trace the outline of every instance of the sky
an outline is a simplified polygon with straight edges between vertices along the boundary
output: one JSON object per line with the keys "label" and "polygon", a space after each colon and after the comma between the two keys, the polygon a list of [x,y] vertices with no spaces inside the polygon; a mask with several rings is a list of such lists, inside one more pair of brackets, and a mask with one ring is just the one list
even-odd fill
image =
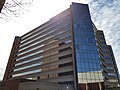
{"label": "sky", "polygon": [[70,7],[71,2],[76,2],[85,3],[89,4],[90,11],[92,20],[95,24],[98,29],[99,30],[103,30],[108,44],[112,45],[112,46],[116,61],[119,70],[120,72],[120,7],[120,0],[34,0],[32,4],[28,7],[24,7],[27,9],[25,10],[23,10],[24,13],[22,14],[18,17],[16,17],[9,15],[8,18],[12,18],[12,20],[6,21],[4,19],[0,19],[0,80],[1,80],[4,74],[5,69],[8,61],[9,56],[15,36],[20,36],[33,29],[45,22],[49,20],[51,18],[68,8]]}

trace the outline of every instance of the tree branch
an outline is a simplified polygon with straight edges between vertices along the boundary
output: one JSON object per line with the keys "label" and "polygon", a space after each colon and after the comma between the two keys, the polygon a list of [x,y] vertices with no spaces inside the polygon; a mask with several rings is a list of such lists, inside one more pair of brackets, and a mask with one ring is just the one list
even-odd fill
{"label": "tree branch", "polygon": [[[9,15],[11,17],[12,16],[16,17],[17,15],[17,17],[23,13],[23,11],[29,11],[27,10],[26,10],[26,6],[28,6],[32,4],[33,0],[2,0],[3,1],[0,0],[0,4],[1,3],[4,1],[4,4],[2,4],[3,6],[2,5],[2,10],[0,14],[4,14],[2,15],[9,18]],[[5,1],[6,1],[6,2],[5,3]],[[1,7],[1,4],[0,5]],[[5,14],[6,14],[6,15],[5,16]]]}

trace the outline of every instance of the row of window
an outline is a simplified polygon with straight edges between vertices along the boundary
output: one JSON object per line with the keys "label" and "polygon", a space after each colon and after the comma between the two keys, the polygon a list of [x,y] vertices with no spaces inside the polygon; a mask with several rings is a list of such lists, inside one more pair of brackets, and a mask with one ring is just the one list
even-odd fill
{"label": "row of window", "polygon": [[112,67],[109,66],[105,67],[108,69],[115,69],[111,66]]}
{"label": "row of window", "polygon": [[34,70],[30,71],[17,74],[12,75],[12,77],[17,77],[25,75],[37,73],[41,72],[41,69],[37,69],[39,70]]}
{"label": "row of window", "polygon": [[59,44],[55,44],[53,45],[49,45],[49,47],[44,48],[44,51],[52,50],[53,49],[59,46],[57,45]]}
{"label": "row of window", "polygon": [[93,47],[97,45],[96,43],[90,42],[78,41],[76,42],[75,43],[75,44],[79,44],[81,46],[87,46],[85,45],[89,46],[93,46]]}
{"label": "row of window", "polygon": [[42,73],[44,71],[48,71],[58,69],[58,65],[49,65],[51,66],[43,67],[41,69]]}
{"label": "row of window", "polygon": [[13,70],[16,71],[23,70],[29,68],[37,66],[42,65],[42,62],[37,63],[33,64],[26,66],[24,66]]}
{"label": "row of window", "polygon": [[[87,53],[91,52],[98,53],[96,46],[91,45],[89,46],[90,45],[85,45],[75,44],[76,51],[79,52],[79,50],[80,50],[84,52],[89,52]],[[89,51],[86,51],[87,50]]]}
{"label": "row of window", "polygon": [[89,79],[94,80],[99,79],[103,79],[103,77],[102,72],[98,71],[96,72],[90,72],[82,73],[78,73],[78,78],[82,79],[86,79],[91,80]]}
{"label": "row of window", "polygon": [[43,58],[43,56],[38,56],[40,57],[37,57],[26,60],[23,61],[15,64],[15,66],[21,65],[27,63],[34,61],[39,60]]}
{"label": "row of window", "polygon": [[98,71],[102,70],[100,66],[96,67],[98,68],[92,67],[90,67],[90,68],[86,66],[87,67],[77,67],[77,71],[78,73],[82,73],[89,72]]}
{"label": "row of window", "polygon": [[58,61],[58,57],[50,57],[46,59],[45,59],[42,61],[44,65],[45,64],[50,63],[56,61]]}
{"label": "row of window", "polygon": [[36,47],[30,49],[24,52],[22,52],[16,55],[19,56],[25,54],[32,51],[40,48],[44,46],[44,44],[40,45]]}
{"label": "row of window", "polygon": [[[27,44],[32,42],[38,39],[40,39],[44,37],[45,35],[45,37],[48,36],[50,36],[48,35],[56,32],[59,32],[59,30],[63,29],[65,26],[69,24],[68,20],[66,23],[65,21],[63,25],[60,26],[62,27],[58,26],[60,27],[56,26],[59,27],[55,29],[50,29],[53,27],[53,28],[56,28],[52,26],[52,27],[51,27],[46,29],[51,31],[48,32],[47,30],[47,32],[40,35],[36,35],[39,37],[34,38],[31,40],[30,40],[27,42],[23,44],[22,43],[20,47],[27,45]],[[33,36],[29,37],[30,38]],[[40,31],[39,33],[41,33]],[[34,36],[35,36],[35,35],[34,34]]]}
{"label": "row of window", "polygon": [[111,80],[111,79],[107,81],[112,82],[118,82],[118,80],[114,79]]}
{"label": "row of window", "polygon": [[37,44],[42,42],[48,39],[48,38],[43,39],[45,40],[41,40],[32,44],[30,44],[26,47],[18,49],[20,50],[18,51],[22,51],[26,49],[27,49],[32,46],[37,45]]}
{"label": "row of window", "polygon": [[61,34],[66,32],[70,30],[68,27],[67,29],[66,29],[63,31],[61,31],[58,33],[48,37],[38,41],[28,45],[25,47],[19,49],[19,51],[25,50],[26,49],[39,43],[41,43],[49,39]]}
{"label": "row of window", "polygon": [[40,75],[40,78],[38,79],[43,79],[54,78],[58,77],[58,74],[51,74],[47,75]]}
{"label": "row of window", "polygon": [[[61,24],[62,24],[66,21],[70,19],[68,16],[66,19],[61,21],[61,22],[53,24],[55,25],[50,25],[46,27],[43,26],[42,30],[41,28],[38,29],[40,30],[36,32],[38,33],[31,33],[31,37],[29,34],[30,37],[27,38],[22,41],[21,43],[23,43],[28,40],[40,34],[42,35],[43,32],[43,35],[46,31],[47,32],[50,28],[54,30],[56,26],[57,27]],[[54,23],[53,21],[52,23],[48,23],[50,24]],[[22,38],[23,40],[23,37]]]}
{"label": "row of window", "polygon": [[[96,64],[97,63],[93,62],[94,64],[92,64],[92,61],[90,64],[85,62],[82,62],[78,63],[77,61],[77,70],[80,72],[95,71],[99,71],[101,68],[100,64]],[[84,64],[83,65],[83,63],[84,63]]]}
{"label": "row of window", "polygon": [[92,45],[87,45],[75,44],[76,52],[77,52],[81,53],[79,52],[86,53],[94,53],[98,54],[98,50],[96,46]]}
{"label": "row of window", "polygon": [[36,52],[35,52],[27,55],[23,57],[17,58],[16,61],[18,61],[26,58],[32,56],[43,52],[43,50],[41,50]]}
{"label": "row of window", "polygon": [[87,54],[83,53],[83,54],[78,53],[77,52],[76,57],[79,59],[77,60],[82,59],[95,60],[95,59],[98,60],[99,60],[99,59],[98,55],[94,54]]}
{"label": "row of window", "polygon": [[46,57],[51,56],[58,53],[58,51],[53,51],[55,52],[50,52],[49,54],[49,52],[44,54],[43,56]]}
{"label": "row of window", "polygon": [[[58,20],[57,19],[56,20],[54,19],[54,22],[49,23],[47,22],[47,24],[41,25],[41,27],[38,28],[38,29],[22,37],[23,40],[25,38],[39,31],[39,30],[42,30],[40,32],[43,32],[44,30],[43,29],[51,26],[51,24]],[[70,17],[66,17],[67,16],[69,15],[69,13],[64,14],[62,17],[58,17],[62,19],[58,19],[64,21],[63,19],[69,19]],[[64,17],[65,17],[65,18]],[[54,24],[55,25],[55,24]],[[53,25],[52,26],[53,26]],[[25,40],[26,41],[26,40]],[[23,42],[24,42],[24,41]]]}
{"label": "row of window", "polygon": [[[29,62],[27,58],[40,53],[44,51],[37,51],[39,52],[34,52],[36,53],[29,54],[23,57],[16,59],[16,61],[22,60],[26,58],[26,61],[20,62],[20,64],[19,63],[15,65],[19,65],[27,62]],[[50,54],[48,53],[49,54],[45,53],[44,57],[51,56],[49,55],[57,54],[59,52],[57,51],[51,53]],[[71,40],[66,40],[64,43],[68,44],[71,43]],[[55,45],[57,46],[50,47],[51,49],[57,47],[59,45]],[[38,57],[39,60],[41,57]],[[32,62],[34,60],[33,58]],[[29,60],[31,61],[30,58]],[[46,50],[46,49],[45,48],[45,50]],[[42,57],[43,59],[43,56]]]}
{"label": "row of window", "polygon": [[75,37],[75,41],[78,42],[85,42],[92,43],[96,43],[96,42],[95,38],[89,35],[85,36],[84,34],[84,36],[80,35],[76,35]]}
{"label": "row of window", "polygon": [[77,58],[77,62],[81,62],[88,63],[94,63],[99,64],[100,61],[96,59],[89,59],[85,58],[87,59],[81,58]]}
{"label": "row of window", "polygon": [[[90,28],[84,27],[84,28],[83,27],[80,27],[80,28],[76,28],[76,30],[75,33],[77,36],[81,37],[82,35],[83,37],[90,37],[90,36],[93,37],[94,36],[94,32],[92,32]],[[84,35],[84,36],[83,36]]]}
{"label": "row of window", "polygon": [[116,74],[114,73],[108,73],[108,76],[116,76]]}
{"label": "row of window", "polygon": [[104,80],[102,79],[80,79],[82,78],[78,79],[78,83],[93,83],[104,82]]}
{"label": "row of window", "polygon": [[78,67],[89,68],[97,68],[101,65],[100,64],[99,62],[91,62],[93,61],[89,62],[84,62],[77,60],[77,65]]}

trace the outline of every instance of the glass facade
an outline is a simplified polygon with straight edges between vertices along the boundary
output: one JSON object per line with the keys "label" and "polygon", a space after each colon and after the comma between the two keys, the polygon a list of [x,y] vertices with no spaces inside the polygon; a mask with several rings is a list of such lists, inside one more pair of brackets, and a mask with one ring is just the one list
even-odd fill
{"label": "glass facade", "polygon": [[73,4],[72,7],[73,26],[74,38],[75,49],[76,59],[77,74],[78,79],[78,83],[88,83],[103,82],[102,68],[101,67],[99,54],[97,48],[94,32],[92,27],[92,23],[89,12],[88,5],[80,4]]}

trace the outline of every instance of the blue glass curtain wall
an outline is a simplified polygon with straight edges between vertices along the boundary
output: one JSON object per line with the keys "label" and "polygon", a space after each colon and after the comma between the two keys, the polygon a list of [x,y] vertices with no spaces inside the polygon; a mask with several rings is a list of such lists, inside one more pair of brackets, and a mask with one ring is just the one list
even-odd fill
{"label": "blue glass curtain wall", "polygon": [[81,83],[85,83],[100,82],[100,79],[102,82],[102,78],[103,80],[101,69],[102,71],[100,64],[100,59],[99,54],[97,50],[96,42],[93,29],[92,27],[92,23],[88,7],[88,5],[84,4],[79,4],[73,3],[72,6],[72,10],[73,24],[74,40],[76,57],[76,61],[78,77],[78,82]]}

